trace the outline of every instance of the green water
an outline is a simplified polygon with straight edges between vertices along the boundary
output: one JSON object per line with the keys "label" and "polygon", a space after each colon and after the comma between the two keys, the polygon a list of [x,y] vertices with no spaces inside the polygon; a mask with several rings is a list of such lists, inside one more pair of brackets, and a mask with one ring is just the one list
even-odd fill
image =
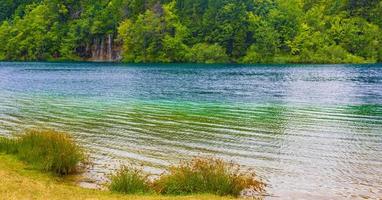
{"label": "green water", "polygon": [[0,134],[8,136],[27,127],[49,127],[70,132],[91,151],[91,157],[96,165],[86,174],[91,178],[102,179],[105,174],[118,167],[121,161],[136,164],[144,164],[148,172],[159,173],[169,165],[194,156],[212,155],[237,162],[247,168],[253,168],[268,184],[269,199],[301,198],[306,199],[342,199],[366,197],[376,199],[382,197],[382,65],[331,65],[259,66],[201,65],[131,65],[80,63],[0,63]]}

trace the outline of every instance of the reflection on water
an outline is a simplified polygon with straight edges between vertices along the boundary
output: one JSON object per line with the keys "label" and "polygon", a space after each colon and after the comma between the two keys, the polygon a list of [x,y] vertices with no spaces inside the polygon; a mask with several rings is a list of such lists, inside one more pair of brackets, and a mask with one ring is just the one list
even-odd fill
{"label": "reflection on water", "polygon": [[131,66],[82,63],[0,63],[0,135],[8,135],[30,126],[46,126],[71,132],[86,146],[90,148],[96,164],[90,175],[95,176],[112,170],[116,159],[146,165],[149,172],[158,173],[168,165],[198,155],[214,155],[237,162],[249,168],[255,168],[258,173],[268,184],[269,199],[278,198],[303,199],[336,198],[381,198],[382,191],[382,67],[378,65],[348,66],[201,66],[184,65]]}

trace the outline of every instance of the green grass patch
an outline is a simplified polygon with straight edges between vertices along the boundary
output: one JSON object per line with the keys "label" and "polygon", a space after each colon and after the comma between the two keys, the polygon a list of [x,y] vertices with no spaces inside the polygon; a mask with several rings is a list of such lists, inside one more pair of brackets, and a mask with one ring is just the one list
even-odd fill
{"label": "green grass patch", "polygon": [[31,199],[54,200],[89,200],[158,200],[219,200],[232,199],[230,198],[223,198],[218,196],[203,194],[204,195],[181,196],[172,197],[153,194],[135,195],[116,194],[108,191],[102,191],[86,189],[73,185],[73,183],[57,177],[49,173],[43,173],[39,170],[31,169],[28,163],[22,162],[14,155],[0,153],[0,199],[9,200]]}
{"label": "green grass patch", "polygon": [[168,173],[161,176],[154,182],[154,186],[159,193],[164,194],[179,195],[208,193],[223,196],[228,195],[237,197],[245,189],[252,189],[258,192],[263,192],[264,190],[265,184],[257,179],[254,173],[242,173],[239,166],[233,163],[228,163],[220,159],[210,158],[194,158],[192,161],[182,163],[178,166],[174,166],[170,168]]}
{"label": "green grass patch", "polygon": [[[156,194],[173,195],[184,195],[207,194],[238,197],[244,189],[250,189],[260,193],[264,192],[265,184],[257,178],[254,173],[243,172],[238,165],[226,162],[220,159],[210,158],[195,158],[190,161],[181,163],[180,165],[170,167],[168,171],[164,173],[154,180],[149,180],[149,176],[140,169],[125,166],[109,177],[111,181],[108,186],[110,191],[125,194],[135,195],[136,194],[145,194],[152,195]],[[23,161],[44,171],[48,171],[60,175],[65,175],[77,172],[79,164],[86,160],[84,151],[74,140],[70,135],[52,130],[45,130],[31,129],[14,138],[4,138],[0,137],[0,152],[11,154]]]}
{"label": "green grass patch", "polygon": [[109,186],[110,191],[122,193],[127,194],[136,194],[153,193],[153,189],[150,187],[150,183],[148,180],[148,176],[144,174],[142,170],[136,168],[124,166],[109,178],[112,180]]}
{"label": "green grass patch", "polygon": [[159,194],[170,195],[210,194],[222,196],[231,196],[238,197],[244,189],[249,189],[260,193],[264,192],[265,184],[258,179],[254,173],[243,173],[239,166],[233,163],[228,163],[220,159],[210,158],[195,158],[188,162],[181,163],[180,165],[170,167],[168,172],[164,173],[157,179],[153,181],[149,181],[146,175],[140,170],[132,169],[125,167],[112,176],[109,188],[112,191],[129,194],[144,193],[155,191]]}
{"label": "green grass patch", "polygon": [[59,175],[65,175],[77,172],[79,163],[85,160],[85,155],[83,150],[80,146],[76,144],[72,137],[65,133],[59,132],[52,130],[45,130],[31,129],[13,139],[3,138],[0,139],[0,151],[10,154],[15,154],[20,159],[42,170],[53,172]]}
{"label": "green grass patch", "polygon": [[17,152],[17,149],[16,140],[8,138],[2,137],[0,137],[0,152],[3,152],[9,154],[15,154],[13,153]]}

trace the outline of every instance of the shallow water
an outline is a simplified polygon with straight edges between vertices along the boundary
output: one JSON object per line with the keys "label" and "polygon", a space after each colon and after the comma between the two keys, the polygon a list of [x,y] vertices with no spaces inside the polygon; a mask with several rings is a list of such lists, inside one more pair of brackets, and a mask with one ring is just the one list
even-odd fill
{"label": "shallow water", "polygon": [[150,172],[159,173],[170,164],[199,155],[213,155],[238,162],[246,168],[253,168],[268,184],[269,199],[320,199],[324,198],[349,199],[368,198],[377,199],[382,197],[382,65],[279,65],[265,66],[197,65],[132,65],[89,63],[10,63],[2,62],[0,66],[0,134],[9,136],[16,131],[35,126],[46,126],[70,132],[91,150],[95,165],[89,174],[94,177],[101,176],[116,167],[119,161],[145,165]]}

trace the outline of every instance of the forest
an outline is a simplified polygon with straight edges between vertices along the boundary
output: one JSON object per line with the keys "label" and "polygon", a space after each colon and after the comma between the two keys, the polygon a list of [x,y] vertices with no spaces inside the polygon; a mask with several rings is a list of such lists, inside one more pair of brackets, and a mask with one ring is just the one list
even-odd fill
{"label": "forest", "polygon": [[115,61],[134,63],[267,63],[371,63],[382,62],[382,0],[159,0],[1,0],[0,9],[0,60],[17,61]]}

